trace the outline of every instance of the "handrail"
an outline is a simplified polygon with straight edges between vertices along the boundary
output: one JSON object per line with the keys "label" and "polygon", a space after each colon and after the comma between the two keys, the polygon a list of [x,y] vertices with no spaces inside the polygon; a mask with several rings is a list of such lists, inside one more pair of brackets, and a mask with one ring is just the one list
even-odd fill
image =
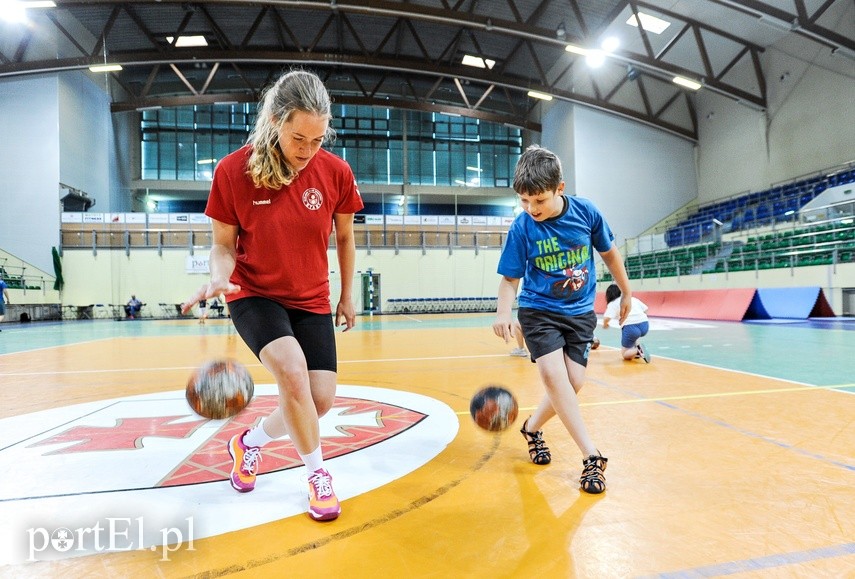
{"label": "handrail", "polygon": [[[147,249],[157,249],[160,255],[166,249],[187,249],[191,255],[197,250],[209,249],[212,244],[211,230],[189,229],[136,229],[119,231],[94,228],[62,229],[60,233],[62,250],[77,249],[90,249],[94,255],[100,250],[122,250],[129,255],[132,250]],[[507,232],[503,230],[467,230],[459,229],[455,231],[415,228],[414,229],[390,230],[355,229],[354,234],[357,248],[372,250],[387,248],[398,250],[409,249],[419,249],[425,251],[430,248],[474,250],[501,248]],[[335,234],[330,236],[330,248],[335,248]]]}

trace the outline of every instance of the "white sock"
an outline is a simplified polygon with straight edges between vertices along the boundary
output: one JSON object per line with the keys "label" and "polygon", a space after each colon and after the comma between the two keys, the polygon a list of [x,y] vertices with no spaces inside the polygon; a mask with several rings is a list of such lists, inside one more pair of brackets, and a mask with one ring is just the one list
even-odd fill
{"label": "white sock", "polygon": [[313,451],[306,455],[300,454],[300,456],[307,468],[308,473],[310,474],[324,467],[324,463],[321,446],[320,445]]}
{"label": "white sock", "polygon": [[262,423],[251,429],[243,436],[243,442],[246,446],[261,447],[275,439],[269,436],[265,431],[263,427],[264,421]]}

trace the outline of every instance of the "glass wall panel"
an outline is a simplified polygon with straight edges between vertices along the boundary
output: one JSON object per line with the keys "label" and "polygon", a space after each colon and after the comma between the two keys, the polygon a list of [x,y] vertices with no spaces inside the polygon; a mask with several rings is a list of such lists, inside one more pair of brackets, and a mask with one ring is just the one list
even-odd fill
{"label": "glass wall panel", "polygon": [[[326,147],[349,162],[360,183],[432,185],[479,187],[507,187],[522,147],[521,130],[470,118],[419,111],[409,111],[366,106],[333,105],[333,127],[337,133],[337,140]],[[142,140],[141,173],[144,179],[210,180],[214,163],[246,143],[256,116],[256,104],[206,105],[143,111],[140,118]]]}

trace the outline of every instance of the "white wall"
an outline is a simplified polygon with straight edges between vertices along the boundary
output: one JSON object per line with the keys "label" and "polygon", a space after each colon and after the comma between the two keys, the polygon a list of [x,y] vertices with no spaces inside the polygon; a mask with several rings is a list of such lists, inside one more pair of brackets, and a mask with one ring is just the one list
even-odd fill
{"label": "white wall", "polygon": [[[100,251],[94,257],[91,250],[65,250],[63,258],[63,270],[66,283],[63,298],[64,305],[125,304],[132,293],[147,304],[147,313],[160,315],[159,303],[174,304],[182,302],[209,279],[205,274],[188,274],[185,268],[186,250],[165,249],[160,256],[156,250],[134,250],[128,257],[122,250]],[[397,255],[393,249],[372,249],[370,256],[366,250],[358,250],[355,264],[358,271],[372,270],[380,275],[383,310],[389,298],[427,297],[496,296],[499,278],[496,270],[500,251],[496,249],[474,251],[456,249],[450,256],[447,249],[428,249],[424,255],[420,249],[401,250]],[[838,316],[842,313],[841,288],[855,287],[855,263],[836,266],[818,266],[720,274],[710,274],[631,281],[635,290],[685,290],[731,288],[756,288],[821,286]],[[340,284],[335,251],[328,252],[331,273],[331,298],[334,303],[338,301]],[[353,296],[357,309],[361,311],[360,284],[358,274],[353,285]]]}
{"label": "white wall", "polygon": [[[813,51],[798,58],[781,49],[772,47],[763,56],[763,68],[769,72],[768,111],[757,111],[706,90],[700,91],[697,96],[699,123],[699,202],[703,204],[744,192],[768,189],[772,184],[786,181],[855,160],[855,63],[842,56],[831,56],[827,48],[822,52]],[[802,59],[807,57],[814,59],[810,64]]]}
{"label": "white wall", "polygon": [[17,257],[47,272],[53,272],[51,246],[59,246],[60,210],[59,206],[60,156],[59,130],[58,83],[55,75],[18,79],[0,80],[0,208],[0,247]]}
{"label": "white wall", "polygon": [[568,189],[582,197],[590,198],[604,214],[620,246],[624,239],[637,236],[696,198],[697,194],[694,144],[684,139],[647,126],[579,105],[557,103],[551,107],[543,124],[543,142],[554,144],[565,155],[574,155],[569,164],[561,153],[562,164],[574,167],[573,180],[565,173]]}
{"label": "white wall", "polygon": [[87,193],[96,203],[94,211],[110,211],[110,151],[112,147],[112,127],[109,101],[103,88],[99,87],[83,72],[57,74],[59,90],[59,105],[60,182]]}
{"label": "white wall", "polygon": [[[182,302],[208,280],[208,275],[186,273],[187,250],[165,249],[160,256],[155,249],[132,251],[128,257],[123,250],[105,251],[99,250],[95,256],[90,249],[67,249],[63,256],[63,271],[65,283],[62,302],[67,305],[125,304],[132,293],[149,306],[149,311],[159,313],[159,303],[173,304]],[[428,250],[424,255],[420,249],[403,250],[396,254],[393,249],[374,250],[369,255],[367,250],[357,250],[356,268],[360,271],[372,270],[381,274],[381,295],[384,301],[394,297],[433,297],[496,296],[499,279],[497,272],[499,249],[479,250],[477,256],[474,250],[455,250],[450,256],[447,250]],[[336,303],[341,291],[335,250],[328,253],[331,272],[331,299]],[[354,297],[359,307],[362,303],[357,294],[362,290],[357,278],[353,285]],[[205,256],[208,252],[198,252],[197,256]]]}
{"label": "white wall", "polygon": [[83,191],[96,200],[97,212],[130,210],[130,198],[116,203],[116,197],[129,195],[130,174],[125,165],[130,154],[125,129],[115,130],[107,96],[86,73],[73,71],[59,74],[0,80],[0,231],[0,248],[48,273],[53,271],[51,247],[59,247],[60,199],[67,191],[60,189],[60,182]]}

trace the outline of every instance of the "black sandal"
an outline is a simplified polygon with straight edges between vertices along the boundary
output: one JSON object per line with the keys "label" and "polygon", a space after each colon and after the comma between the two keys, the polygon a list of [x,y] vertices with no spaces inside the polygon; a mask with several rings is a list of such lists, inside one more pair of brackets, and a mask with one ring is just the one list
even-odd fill
{"label": "black sandal", "polygon": [[606,468],[608,459],[600,455],[590,455],[588,458],[583,460],[583,469],[580,481],[581,489],[586,492],[592,494],[598,494],[603,492],[606,487],[606,482],[604,476],[604,471]]}
{"label": "black sandal", "polygon": [[528,418],[524,423],[520,431],[528,443],[530,456],[533,463],[539,465],[545,465],[551,463],[551,455],[542,438],[542,431],[532,432],[526,430]]}

